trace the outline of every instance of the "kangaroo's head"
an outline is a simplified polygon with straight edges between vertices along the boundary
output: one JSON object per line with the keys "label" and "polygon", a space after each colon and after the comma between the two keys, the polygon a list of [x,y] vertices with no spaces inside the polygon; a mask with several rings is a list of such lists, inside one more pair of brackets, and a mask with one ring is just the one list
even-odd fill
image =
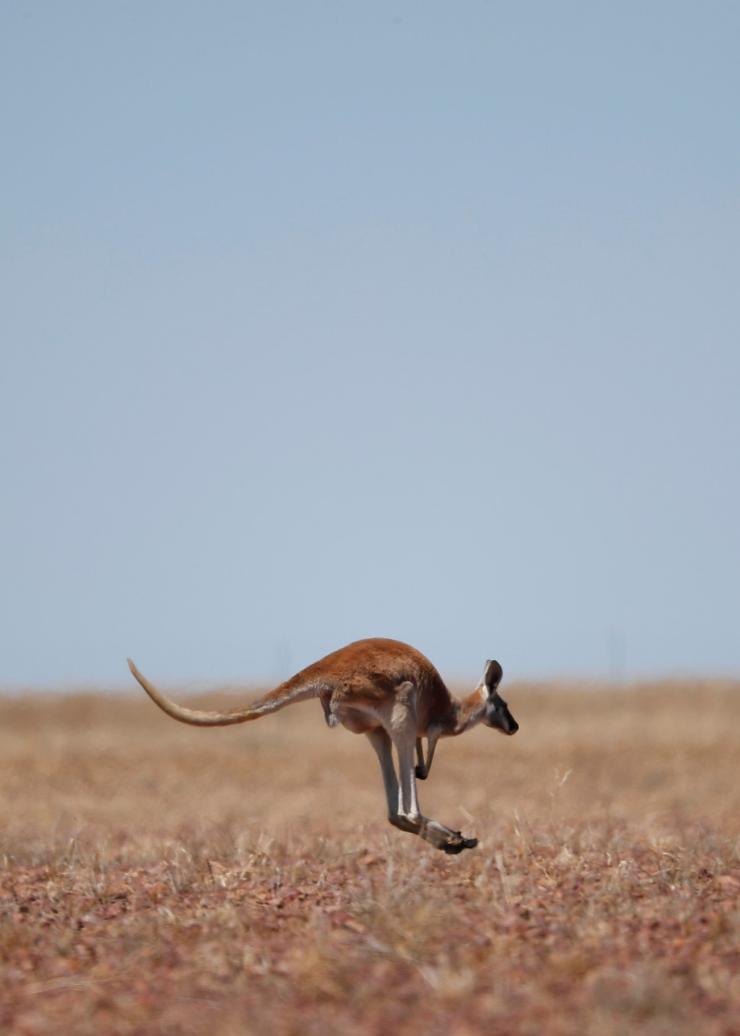
{"label": "kangaroo's head", "polygon": [[486,697],[486,706],[483,721],[486,725],[507,735],[513,735],[518,731],[519,725],[511,714],[506,702],[499,694],[497,689],[501,681],[503,674],[502,668],[496,660],[488,660],[486,665],[481,688]]}

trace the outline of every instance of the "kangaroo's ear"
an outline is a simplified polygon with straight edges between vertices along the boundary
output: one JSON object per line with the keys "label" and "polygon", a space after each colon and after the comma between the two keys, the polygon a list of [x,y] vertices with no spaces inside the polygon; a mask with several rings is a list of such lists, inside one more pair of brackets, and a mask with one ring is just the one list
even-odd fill
{"label": "kangaroo's ear", "polygon": [[491,694],[498,686],[503,676],[503,671],[501,665],[495,660],[487,660],[484,678],[485,685]]}

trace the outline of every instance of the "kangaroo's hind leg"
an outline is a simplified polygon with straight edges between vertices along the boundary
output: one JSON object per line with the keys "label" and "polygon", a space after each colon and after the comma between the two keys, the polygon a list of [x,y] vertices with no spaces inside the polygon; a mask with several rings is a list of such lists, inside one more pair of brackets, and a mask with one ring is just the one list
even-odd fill
{"label": "kangaroo's hind leg", "polygon": [[391,819],[399,827],[417,834],[437,848],[453,855],[467,849],[474,848],[477,844],[477,838],[467,838],[437,821],[424,817],[420,810],[417,794],[414,757],[416,737],[416,722],[415,711],[410,704],[399,701],[393,711],[391,737],[398,756],[400,788],[399,823]]}
{"label": "kangaroo's hind leg", "polygon": [[367,737],[377,756],[380,764],[386,798],[388,819],[395,826],[401,826],[401,819],[399,815],[399,785],[392,753],[392,742],[385,729],[379,728],[367,733]]}

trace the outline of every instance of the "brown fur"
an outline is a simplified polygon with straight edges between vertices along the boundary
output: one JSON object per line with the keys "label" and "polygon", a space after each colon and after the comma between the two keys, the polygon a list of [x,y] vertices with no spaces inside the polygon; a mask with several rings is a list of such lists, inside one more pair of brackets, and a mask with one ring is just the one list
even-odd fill
{"label": "brown fur", "polygon": [[[417,689],[417,733],[425,737],[431,723],[451,734],[480,700],[475,693],[461,702],[452,696],[435,667],[422,653],[405,643],[387,638],[369,638],[353,642],[321,658],[248,705],[225,713],[205,712],[180,706],[157,690],[129,659],[130,671],[156,704],[174,718],[193,725],[216,726],[249,722],[306,698],[319,697],[325,710],[335,711],[365,705],[378,707],[392,703],[404,683],[412,683]],[[353,732],[363,733],[379,727],[381,723],[368,720],[363,724],[352,723]]]}

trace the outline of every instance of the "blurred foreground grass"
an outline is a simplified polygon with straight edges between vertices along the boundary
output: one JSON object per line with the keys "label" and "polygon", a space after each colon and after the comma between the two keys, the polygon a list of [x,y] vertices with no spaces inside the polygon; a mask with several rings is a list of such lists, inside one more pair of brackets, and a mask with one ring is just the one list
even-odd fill
{"label": "blurred foreground grass", "polygon": [[740,1033],[740,686],[694,682],[618,689],[511,686],[505,692],[522,732],[508,740],[485,728],[441,744],[430,780],[419,785],[424,813],[481,838],[478,850],[451,858],[387,826],[377,761],[364,738],[325,728],[318,703],[308,703],[241,728],[199,730],[176,724],[142,698],[89,695],[0,699],[0,787],[4,812],[0,846],[0,1030],[27,1034],[68,1033],[373,1033],[672,1034]]}

